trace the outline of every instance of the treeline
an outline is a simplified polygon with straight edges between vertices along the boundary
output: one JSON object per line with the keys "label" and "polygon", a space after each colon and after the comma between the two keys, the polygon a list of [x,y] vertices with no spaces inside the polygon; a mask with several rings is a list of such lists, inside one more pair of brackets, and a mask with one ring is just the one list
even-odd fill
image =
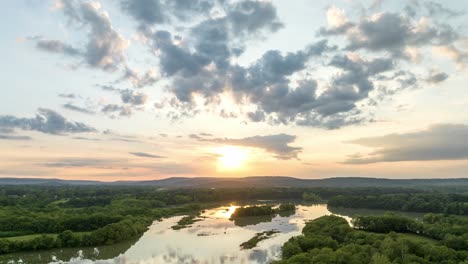
{"label": "treeline", "polygon": [[[44,223],[42,219],[28,218],[29,223],[24,225],[17,225],[18,228],[25,228],[24,231],[13,230],[11,231],[5,230],[5,226],[0,226],[2,229],[0,233],[4,238],[0,238],[0,254],[22,251],[57,248],[108,245],[127,240],[142,235],[147,229],[153,220],[180,214],[191,213],[199,210],[206,206],[199,204],[187,204],[182,206],[163,208],[146,208],[146,213],[142,213],[141,208],[133,208],[140,214],[135,214],[121,215],[117,217],[110,215],[108,219],[119,219],[121,220],[106,224],[97,222],[88,227],[82,224],[78,224],[78,219],[86,219],[91,222],[101,217],[93,218],[96,215],[75,215],[71,218],[67,219],[51,219],[47,228],[53,227],[64,221],[68,221],[74,218],[73,222],[77,221],[76,229],[67,229],[57,232],[50,232],[55,234],[48,234],[42,235],[29,239],[16,239],[16,235],[35,234],[47,233],[39,228],[34,228],[35,225],[41,226]],[[112,209],[106,208],[100,208],[113,215]],[[5,215],[5,208],[1,208],[0,212]],[[82,232],[83,229],[91,229],[87,232]],[[92,226],[101,226],[91,230]],[[129,206],[131,206],[131,200],[129,200]],[[3,218],[0,222],[4,223]],[[40,232],[33,231],[40,230]]]}
{"label": "treeline", "polygon": [[137,200],[141,203],[145,203],[154,207],[164,207],[168,205],[173,205],[197,202],[204,203],[216,201],[238,201],[264,199],[285,199],[304,200],[316,202],[328,200],[339,195],[355,195],[378,196],[388,194],[416,194],[428,192],[424,189],[404,188],[255,188],[223,189],[186,189],[162,190],[152,187],[86,186],[4,186],[0,187],[0,206],[15,206],[41,208],[47,207],[52,203],[64,208],[84,208],[96,206],[101,207],[110,205],[117,199],[123,199],[132,198]]}
{"label": "treeline", "polygon": [[422,243],[417,240],[410,239],[395,233],[383,234],[370,233],[354,229],[350,227],[345,219],[340,217],[331,215],[332,216],[324,216],[307,223],[302,231],[302,235],[292,238],[282,246],[282,259],[273,263],[278,264],[357,264],[368,263],[373,264],[414,263],[429,264],[433,263],[444,264],[466,263],[468,260],[468,252],[463,250],[458,250],[434,243]]}
{"label": "treeline", "polygon": [[[275,188],[211,189],[193,189],[163,190],[152,187],[67,186],[0,186],[0,239],[5,238],[31,234],[57,234],[54,236],[48,235],[31,240],[11,244],[14,239],[2,240],[3,244],[14,245],[6,247],[9,251],[25,250],[31,248],[43,248],[46,240],[53,238],[57,241],[57,235],[67,231],[71,231],[79,245],[94,244],[86,241],[101,241],[96,239],[92,239],[78,232],[94,233],[105,228],[116,226],[128,219],[158,219],[179,214],[188,214],[199,211],[214,203],[268,199],[320,201],[326,200],[339,201],[337,196],[352,197],[360,195],[367,197],[377,197],[397,195],[402,197],[425,196],[425,190],[419,189],[391,188]],[[459,194],[430,193],[444,197],[450,197],[450,201],[462,202],[467,197]],[[273,208],[265,208],[246,214],[257,215],[272,214]],[[69,245],[69,243],[54,242],[52,247],[61,247]],[[120,239],[108,239],[104,235],[104,240],[98,243],[107,243]],[[30,242],[35,246],[25,245]]]}
{"label": "treeline", "polygon": [[55,214],[50,214],[46,213],[27,213],[23,216],[12,215],[0,218],[0,229],[5,234],[9,231],[13,233],[16,231],[23,231],[23,233],[59,233],[68,230],[76,232],[92,231],[110,224],[118,222],[124,219],[124,216],[119,214],[111,214],[95,213],[87,215],[76,214],[72,214],[68,217],[60,217]]}
{"label": "treeline", "polygon": [[123,241],[139,236],[144,233],[151,222],[151,220],[147,218],[141,218],[137,219],[127,219],[116,223],[112,223],[87,234],[75,233],[69,230],[67,230],[57,235],[41,235],[29,240],[0,239],[0,254],[9,253],[20,251],[37,250],[66,247],[95,246],[104,245],[108,245]]}
{"label": "treeline", "polygon": [[273,208],[273,206],[269,205],[263,205],[257,206],[257,205],[245,207],[239,207],[235,209],[231,216],[232,219],[239,217],[248,217],[263,216],[267,216],[279,214],[283,212],[286,212],[295,211],[296,208],[294,204],[290,203],[285,203],[287,204],[280,204],[278,208]]}
{"label": "treeline", "polygon": [[438,240],[447,247],[459,250],[468,250],[468,218],[460,216],[436,214],[426,214],[421,222],[402,216],[391,214],[387,214],[383,216],[360,216],[353,219],[353,223],[354,227],[362,230],[382,233],[395,232],[412,233]]}
{"label": "treeline", "polygon": [[339,195],[331,198],[328,202],[328,206],[351,208],[360,208],[377,209],[401,211],[430,213],[439,213],[463,215],[468,215],[468,194],[456,194],[434,193],[418,193],[414,194],[404,193],[399,193],[395,194],[369,195]]}

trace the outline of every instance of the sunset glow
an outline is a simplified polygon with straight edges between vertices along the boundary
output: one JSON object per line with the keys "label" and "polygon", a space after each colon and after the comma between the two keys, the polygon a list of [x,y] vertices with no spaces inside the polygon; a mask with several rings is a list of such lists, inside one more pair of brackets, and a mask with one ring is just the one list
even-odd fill
{"label": "sunset glow", "polygon": [[241,169],[245,164],[248,158],[248,151],[245,149],[239,147],[229,146],[224,146],[216,149],[216,153],[220,155],[218,158],[218,165],[220,170],[232,170]]}

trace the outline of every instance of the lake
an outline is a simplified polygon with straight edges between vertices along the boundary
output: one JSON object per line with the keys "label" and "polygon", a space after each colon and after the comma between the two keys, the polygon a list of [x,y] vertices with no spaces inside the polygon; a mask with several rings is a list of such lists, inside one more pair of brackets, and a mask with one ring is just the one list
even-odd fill
{"label": "lake", "polygon": [[[299,235],[306,222],[324,215],[336,214],[342,216],[350,222],[352,215],[380,215],[385,211],[354,209],[330,209],[324,204],[319,205],[298,205],[295,213],[270,217],[250,217],[233,221],[229,219],[236,207],[235,205],[227,205],[207,210],[200,216],[201,221],[196,222],[190,227],[178,230],[171,229],[183,216],[172,217],[159,221],[155,221],[140,238],[115,245],[92,248],[77,248],[30,252],[24,252],[0,256],[0,264],[32,263],[36,264],[47,263],[92,264],[148,264],[171,263],[198,263],[202,264],[221,263],[268,263],[279,258],[282,244],[292,237]],[[253,249],[241,249],[240,244],[250,239],[257,233],[271,230],[276,230],[280,232],[260,242]],[[405,214],[413,218],[420,218],[423,214]]]}

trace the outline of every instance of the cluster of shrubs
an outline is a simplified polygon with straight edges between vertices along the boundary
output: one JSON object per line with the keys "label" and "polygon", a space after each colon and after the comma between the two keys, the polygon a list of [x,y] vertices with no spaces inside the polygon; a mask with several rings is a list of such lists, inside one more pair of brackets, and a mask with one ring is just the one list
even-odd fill
{"label": "cluster of shrubs", "polygon": [[[358,264],[366,263],[377,264],[410,263],[419,263],[423,264],[440,263],[450,264],[454,263],[468,263],[468,252],[465,248],[454,248],[437,241],[429,242],[408,238],[393,231],[404,231],[405,224],[410,231],[416,226],[410,219],[406,221],[397,216],[371,217],[372,218],[363,217],[358,220],[360,230],[351,228],[345,219],[337,216],[332,215],[318,218],[306,224],[300,236],[294,237],[284,244],[282,248],[282,259],[274,262],[274,264]],[[372,233],[367,231],[379,231],[386,232],[390,230],[384,225],[387,224],[398,229],[385,234]],[[445,227],[453,230],[458,229],[458,224],[453,223]]]}
{"label": "cluster of shrubs", "polygon": [[243,217],[262,216],[275,215],[282,212],[286,212],[295,211],[296,208],[294,204],[290,203],[286,203],[288,204],[280,204],[277,209],[272,207],[274,206],[270,205],[265,205],[257,206],[257,205],[245,207],[241,207],[237,208],[231,216],[231,218]]}

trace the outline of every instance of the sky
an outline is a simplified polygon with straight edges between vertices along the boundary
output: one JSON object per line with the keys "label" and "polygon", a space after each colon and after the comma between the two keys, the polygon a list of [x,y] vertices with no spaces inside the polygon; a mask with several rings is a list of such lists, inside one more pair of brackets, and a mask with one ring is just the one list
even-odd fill
{"label": "sky", "polygon": [[468,164],[468,62],[467,1],[451,0],[336,0],[271,0],[22,0],[2,2],[0,37],[2,56],[0,64],[0,177],[51,178],[112,181],[204,176],[228,177],[265,176],[290,176],[302,178],[356,177],[403,178],[467,178]]}

